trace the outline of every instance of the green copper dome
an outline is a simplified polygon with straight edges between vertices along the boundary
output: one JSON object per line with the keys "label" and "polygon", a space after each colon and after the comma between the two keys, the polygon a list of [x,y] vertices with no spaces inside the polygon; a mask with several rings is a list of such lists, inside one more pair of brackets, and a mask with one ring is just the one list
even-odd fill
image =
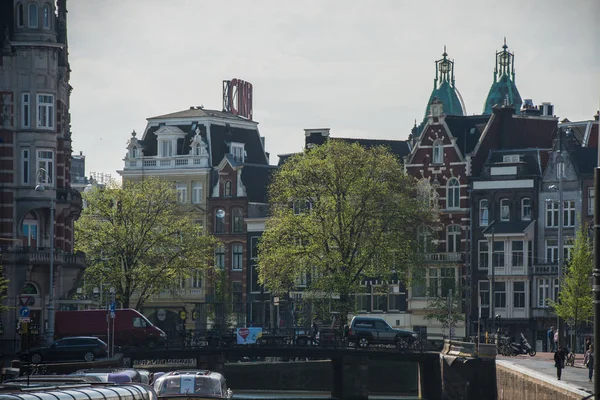
{"label": "green copper dome", "polygon": [[483,114],[491,114],[493,109],[494,105],[509,105],[514,106],[518,115],[523,102],[515,83],[514,58],[514,53],[508,52],[505,39],[502,51],[496,52],[496,66],[494,70],[494,80],[487,97],[484,105]]}

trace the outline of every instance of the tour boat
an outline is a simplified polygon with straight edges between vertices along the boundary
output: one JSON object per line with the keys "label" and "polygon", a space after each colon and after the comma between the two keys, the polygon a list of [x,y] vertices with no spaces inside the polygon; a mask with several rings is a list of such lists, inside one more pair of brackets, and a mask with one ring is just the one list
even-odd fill
{"label": "tour boat", "polygon": [[179,370],[166,373],[155,380],[154,387],[159,399],[169,400],[168,399],[180,400],[183,398],[189,400],[216,399],[232,399],[232,391],[227,388],[226,380],[222,374],[206,370]]}

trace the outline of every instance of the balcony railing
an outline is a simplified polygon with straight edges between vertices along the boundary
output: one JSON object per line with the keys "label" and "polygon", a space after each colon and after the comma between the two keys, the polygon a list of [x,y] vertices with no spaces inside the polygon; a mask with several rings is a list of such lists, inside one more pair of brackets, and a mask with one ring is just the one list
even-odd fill
{"label": "balcony railing", "polygon": [[425,257],[425,261],[430,262],[463,262],[463,253],[428,253],[424,255]]}
{"label": "balcony railing", "polygon": [[[1,250],[1,259],[3,265],[14,264],[41,265],[49,264],[50,260],[50,249],[33,249],[26,247],[3,247]],[[56,250],[54,253],[54,264],[68,266],[66,265],[85,267],[85,255],[82,253],[68,253]]]}
{"label": "balcony railing", "polygon": [[125,160],[125,170],[132,170],[151,169],[155,170],[168,169],[195,168],[208,167],[208,155],[179,155],[181,156],[167,157],[148,157],[130,158]]}
{"label": "balcony railing", "polygon": [[539,275],[557,275],[558,273],[558,266],[555,264],[537,264],[539,265],[534,265],[534,274]]}

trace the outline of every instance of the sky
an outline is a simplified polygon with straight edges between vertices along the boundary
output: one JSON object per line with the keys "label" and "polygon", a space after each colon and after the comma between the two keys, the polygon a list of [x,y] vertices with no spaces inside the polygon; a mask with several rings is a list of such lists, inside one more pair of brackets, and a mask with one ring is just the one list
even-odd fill
{"label": "sky", "polygon": [[445,1],[439,0],[306,0],[301,2],[280,0],[101,0],[71,0],[67,1],[69,53],[72,76],[71,116],[74,155],[82,151],[86,158],[86,172],[106,173],[118,179],[116,171],[123,168],[126,144],[132,130],[143,133],[147,118],[199,106],[222,110],[222,80],[237,78],[253,83],[253,111],[272,164],[278,163],[278,155],[303,150],[305,128],[331,128],[331,137],[406,139],[415,120],[421,121],[434,84],[435,60],[441,58],[444,46],[455,63],[456,86],[464,99],[468,115],[480,113],[493,79],[496,52],[502,48],[504,37],[515,58],[516,83],[522,98],[555,104],[555,115],[573,121],[591,119],[600,106],[600,0],[547,0],[543,2],[470,0]]}

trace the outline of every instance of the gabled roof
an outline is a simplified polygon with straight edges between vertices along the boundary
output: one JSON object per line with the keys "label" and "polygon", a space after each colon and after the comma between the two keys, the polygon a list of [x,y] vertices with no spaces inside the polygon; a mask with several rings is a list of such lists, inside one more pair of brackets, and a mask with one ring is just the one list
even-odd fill
{"label": "gabled roof", "polygon": [[460,116],[452,115],[446,115],[445,121],[451,133],[457,140],[457,145],[463,156],[473,151],[483,131],[483,127],[489,121],[489,115]]}
{"label": "gabled roof", "polygon": [[240,121],[257,124],[257,122],[251,121],[236,115],[227,112],[215,110],[206,109],[199,107],[192,107],[189,109],[175,112],[148,118],[148,120],[163,119],[174,119],[197,118],[203,118],[210,117],[230,120],[235,121]]}
{"label": "gabled roof", "polygon": [[[545,166],[542,162],[541,154],[543,153],[548,154],[548,149],[505,149],[501,150],[494,150],[490,153],[486,162],[486,166],[520,165],[518,177],[531,176],[541,177]],[[503,157],[507,155],[518,155],[522,156],[521,161],[517,162],[505,163]]]}
{"label": "gabled roof", "polygon": [[345,138],[330,138],[333,140],[341,140],[350,143],[357,143],[365,148],[369,148],[379,146],[387,147],[392,153],[396,155],[401,159],[406,155],[410,154],[410,146],[408,141],[402,140],[369,139]]}

